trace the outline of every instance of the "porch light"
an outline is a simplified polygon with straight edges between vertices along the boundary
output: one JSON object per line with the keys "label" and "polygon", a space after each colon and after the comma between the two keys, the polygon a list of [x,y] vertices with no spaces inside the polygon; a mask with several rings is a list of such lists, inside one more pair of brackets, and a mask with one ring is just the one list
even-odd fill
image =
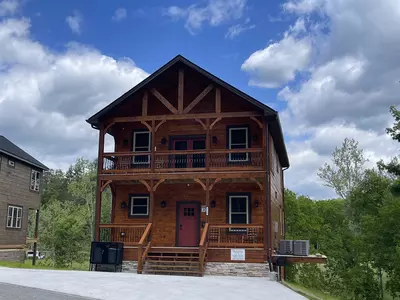
{"label": "porch light", "polygon": [[127,236],[126,235],[126,233],[124,232],[120,232],[120,236],[123,237]]}
{"label": "porch light", "polygon": [[166,207],[166,201],[162,201],[161,203],[161,207],[164,208]]}
{"label": "porch light", "polygon": [[213,200],[211,202],[211,207],[214,208],[216,207],[216,202],[217,201]]}
{"label": "porch light", "polygon": [[218,140],[216,136],[213,136],[212,139],[213,144],[217,144]]}
{"label": "porch light", "polygon": [[259,205],[259,201],[257,199],[254,204],[255,206],[256,209]]}
{"label": "porch light", "polygon": [[164,136],[161,140],[161,144],[163,145],[166,145],[167,141],[165,137]]}
{"label": "porch light", "polygon": [[127,206],[127,204],[124,200],[121,204],[121,209],[125,209]]}
{"label": "porch light", "polygon": [[253,135],[253,137],[252,137],[254,142],[257,142],[258,140],[258,135]]}

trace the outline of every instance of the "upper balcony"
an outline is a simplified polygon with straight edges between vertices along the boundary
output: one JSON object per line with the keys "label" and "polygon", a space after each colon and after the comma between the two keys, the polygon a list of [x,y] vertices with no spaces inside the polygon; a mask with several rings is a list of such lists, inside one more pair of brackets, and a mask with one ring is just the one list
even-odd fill
{"label": "upper balcony", "polygon": [[144,172],[148,173],[189,172],[204,172],[227,171],[260,171],[265,169],[264,153],[265,149],[259,148],[250,148],[246,149],[239,149],[197,150],[181,150],[145,152],[116,152],[103,154],[103,163],[102,174],[130,174]]}

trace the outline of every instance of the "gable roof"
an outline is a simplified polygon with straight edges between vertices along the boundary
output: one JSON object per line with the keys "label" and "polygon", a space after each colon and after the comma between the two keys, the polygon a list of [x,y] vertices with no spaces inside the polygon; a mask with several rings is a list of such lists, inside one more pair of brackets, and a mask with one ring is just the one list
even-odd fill
{"label": "gable roof", "polygon": [[212,81],[240,97],[246,100],[264,111],[265,116],[268,116],[270,121],[270,130],[275,142],[282,167],[289,167],[289,162],[285,145],[283,135],[278,115],[278,112],[266,105],[245,93],[200,67],[187,59],[181,55],[178,55],[149,76],[124,94],[95,114],[86,120],[93,128],[97,128],[101,118],[106,115],[114,108],[159,76],[176,64],[181,63],[203,75]]}
{"label": "gable roof", "polygon": [[47,171],[49,169],[46,166],[37,160],[20,148],[5,137],[1,135],[0,136],[0,153],[3,153],[9,156],[17,159],[31,166]]}

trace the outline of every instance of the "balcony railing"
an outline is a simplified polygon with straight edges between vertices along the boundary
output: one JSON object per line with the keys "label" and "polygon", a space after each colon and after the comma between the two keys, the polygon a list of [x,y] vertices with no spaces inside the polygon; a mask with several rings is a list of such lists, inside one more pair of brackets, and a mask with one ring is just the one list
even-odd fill
{"label": "balcony railing", "polygon": [[[204,150],[193,150],[179,151],[155,152],[152,156],[152,152],[128,152],[104,153],[103,173],[148,172],[152,171],[157,172],[170,172],[218,170],[220,171],[227,170],[244,170],[248,169],[255,170],[262,170],[264,165],[263,156],[263,149],[237,149],[231,150],[224,149],[220,150],[212,150],[208,153]],[[152,164],[152,157],[154,157],[154,163]]]}
{"label": "balcony railing", "polygon": [[121,242],[127,245],[133,246],[138,245],[142,236],[145,231],[147,224],[130,225],[128,224],[99,224],[100,234],[100,241],[105,242]]}
{"label": "balcony railing", "polygon": [[245,225],[233,224],[231,225],[210,225],[209,230],[208,237],[209,247],[219,247],[223,248],[227,247],[254,248],[264,248],[264,231],[263,226],[253,225]]}

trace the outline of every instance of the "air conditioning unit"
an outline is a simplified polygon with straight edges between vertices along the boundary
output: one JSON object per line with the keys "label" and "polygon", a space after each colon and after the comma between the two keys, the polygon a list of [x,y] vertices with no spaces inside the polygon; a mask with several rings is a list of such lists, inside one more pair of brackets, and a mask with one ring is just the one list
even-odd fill
{"label": "air conditioning unit", "polygon": [[294,240],[293,243],[293,254],[295,255],[304,256],[308,256],[309,254],[309,240]]}
{"label": "air conditioning unit", "polygon": [[279,253],[282,254],[293,254],[293,241],[291,240],[280,240],[279,249]]}

